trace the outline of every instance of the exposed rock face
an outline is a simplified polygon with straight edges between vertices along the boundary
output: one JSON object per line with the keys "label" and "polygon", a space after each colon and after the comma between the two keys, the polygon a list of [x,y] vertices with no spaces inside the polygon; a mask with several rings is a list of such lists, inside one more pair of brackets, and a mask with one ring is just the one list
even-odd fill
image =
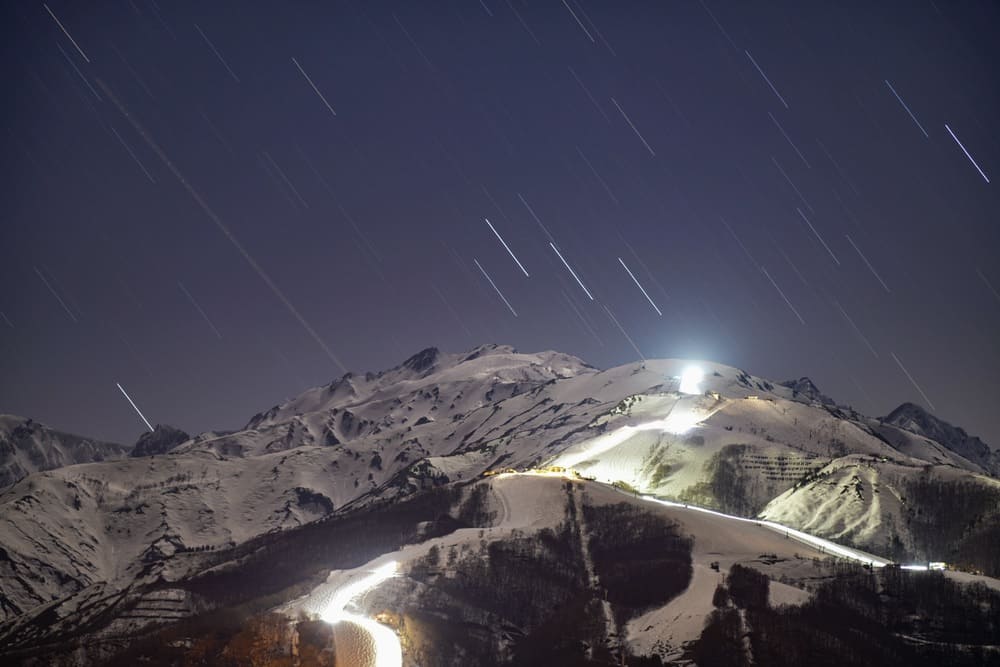
{"label": "exposed rock face", "polygon": [[408,359],[403,363],[404,367],[409,369],[416,373],[421,374],[432,369],[434,365],[438,360],[440,356],[439,350],[434,347],[429,347],[419,352]]}
{"label": "exposed rock face", "polygon": [[123,457],[129,450],[126,446],[61,432],[27,418],[10,415],[0,415],[0,492],[30,474],[54,469],[73,464],[110,460]]}
{"label": "exposed rock face", "polygon": [[809,399],[825,405],[835,405],[835,401],[831,398],[823,394],[811,380],[810,378],[804,376],[796,380],[790,380],[780,383],[780,384],[793,390],[793,395],[801,395]]}
{"label": "exposed rock face", "polygon": [[935,441],[952,451],[981,466],[987,470],[994,476],[1000,476],[1000,452],[994,450],[979,438],[970,435],[964,430],[934,416],[918,405],[908,402],[902,404],[886,416],[881,418],[882,421]]}
{"label": "exposed rock face", "polygon": [[161,455],[170,451],[180,444],[190,439],[189,435],[185,432],[168,425],[157,424],[154,431],[144,433],[138,440],[130,455],[134,457]]}

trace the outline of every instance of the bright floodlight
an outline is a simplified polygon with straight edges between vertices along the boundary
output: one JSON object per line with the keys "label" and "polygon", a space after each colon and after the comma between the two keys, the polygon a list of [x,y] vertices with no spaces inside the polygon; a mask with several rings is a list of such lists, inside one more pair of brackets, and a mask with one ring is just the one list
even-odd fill
{"label": "bright floodlight", "polygon": [[683,393],[688,394],[698,394],[702,393],[699,386],[704,377],[704,373],[701,368],[694,366],[689,366],[683,370],[679,391]]}

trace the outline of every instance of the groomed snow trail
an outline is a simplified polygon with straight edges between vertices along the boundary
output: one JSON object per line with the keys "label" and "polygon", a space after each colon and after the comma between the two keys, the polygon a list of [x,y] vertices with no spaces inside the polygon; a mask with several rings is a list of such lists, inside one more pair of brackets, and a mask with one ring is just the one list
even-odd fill
{"label": "groomed snow trail", "polygon": [[[603,617],[604,617],[604,633],[610,642],[611,638],[619,636],[617,626],[615,622],[611,607],[605,596],[600,595],[602,588],[601,583],[594,567],[590,551],[590,534],[583,511],[583,495],[580,484],[572,484],[574,520],[579,529],[580,547],[589,586],[594,592],[600,596]],[[588,656],[592,657],[592,647],[588,647]]]}

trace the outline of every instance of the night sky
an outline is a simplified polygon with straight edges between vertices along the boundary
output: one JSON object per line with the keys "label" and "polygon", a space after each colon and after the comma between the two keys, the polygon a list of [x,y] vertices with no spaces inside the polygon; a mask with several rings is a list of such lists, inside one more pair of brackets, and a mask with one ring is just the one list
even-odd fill
{"label": "night sky", "polygon": [[498,0],[435,2],[50,2],[3,3],[5,101],[0,281],[0,411],[29,416],[60,429],[130,443],[146,428],[116,386],[121,383],[152,423],[169,423],[189,431],[238,428],[256,412],[345,372],[383,369],[430,345],[452,352],[495,341],[526,351],[558,348],[602,368],[652,356],[710,359],[777,380],[809,375],[824,392],[868,414],[882,415],[908,399],[994,443],[1000,442],[1000,182],[1000,55],[1000,5],[992,1],[900,0],[895,2]]}

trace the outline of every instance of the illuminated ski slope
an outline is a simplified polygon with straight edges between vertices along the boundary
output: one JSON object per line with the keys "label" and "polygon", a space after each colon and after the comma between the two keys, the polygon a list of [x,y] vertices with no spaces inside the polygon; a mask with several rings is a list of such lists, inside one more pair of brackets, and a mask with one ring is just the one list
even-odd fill
{"label": "illuminated ski slope", "polygon": [[770,521],[745,518],[727,514],[713,510],[676,502],[658,499],[651,496],[639,496],[643,500],[656,503],[670,507],[681,507],[718,516],[737,521],[752,523],[772,530],[786,536],[817,548],[826,553],[876,567],[883,567],[891,563],[891,561],[811,535],[801,531]]}
{"label": "illuminated ski slope", "polygon": [[368,641],[356,642],[357,646],[349,646],[347,652],[355,654],[346,656],[346,660],[351,664],[365,665],[373,667],[400,667],[402,663],[402,654],[401,645],[395,632],[390,628],[364,616],[346,611],[346,607],[355,600],[395,575],[397,570],[397,561],[391,561],[378,567],[368,575],[336,590],[320,613],[321,619],[335,626],[342,623],[352,623],[368,636]]}
{"label": "illuminated ski slope", "polygon": [[[736,521],[755,524],[814,547],[825,553],[876,567],[883,567],[893,562],[865,552],[842,545],[771,521],[740,517],[693,505],[661,499],[646,495],[636,496],[644,501],[660,504],[664,506],[692,510]],[[505,473],[497,477],[528,476],[557,476],[569,479],[578,479],[572,472],[563,473],[541,470],[510,473]],[[920,569],[927,570],[927,566],[905,566],[909,569]],[[627,491],[618,490],[622,493],[631,496]]]}

